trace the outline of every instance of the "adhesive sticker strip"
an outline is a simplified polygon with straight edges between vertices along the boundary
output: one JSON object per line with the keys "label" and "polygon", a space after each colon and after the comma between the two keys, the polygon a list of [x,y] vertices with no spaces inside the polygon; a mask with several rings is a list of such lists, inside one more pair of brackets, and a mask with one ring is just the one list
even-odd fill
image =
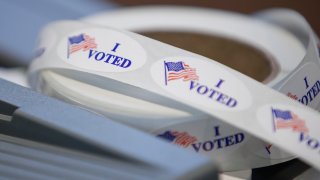
{"label": "adhesive sticker strip", "polygon": [[[209,151],[215,148],[222,149],[242,145],[243,140],[250,141],[242,132],[232,132],[232,135],[220,137],[222,132],[219,126],[214,126],[212,122],[232,125],[262,139],[272,143],[318,167],[319,163],[319,157],[317,153],[319,134],[316,130],[318,113],[313,111],[262,85],[240,73],[225,66],[201,56],[175,48],[130,32],[78,22],[67,21],[50,24],[41,35],[39,47],[45,49],[41,55],[35,60],[30,69],[30,81],[32,86],[44,91],[48,86],[41,76],[41,72],[50,71],[65,77],[104,89],[118,92],[134,98],[156,103],[160,105],[203,117],[191,118],[175,123],[172,119],[165,125],[167,129],[158,135],[181,145],[190,147],[198,152],[203,151]],[[294,72],[298,72],[305,64],[313,63],[313,67],[319,68],[318,56],[313,36],[307,28],[307,52],[304,60]],[[244,158],[239,158],[225,165],[225,169],[238,169],[247,165],[253,167],[265,165],[267,163],[255,163],[255,159],[246,158],[249,163],[245,163]],[[287,160],[293,157],[285,156],[274,160],[266,158],[269,164]],[[205,139],[206,132],[214,132],[214,139],[210,141],[198,141]],[[169,131],[170,123],[183,131]],[[127,43],[130,49],[137,49],[137,52],[126,49],[121,50]],[[101,66],[109,66],[105,69],[93,69]],[[316,73],[309,76],[305,82],[311,77],[317,77]],[[82,42],[86,42],[84,46],[79,46]],[[52,40],[44,39],[51,36]],[[108,34],[115,35],[108,38]],[[71,93],[69,99],[74,98]],[[317,101],[314,95],[313,100]],[[304,68],[306,72],[310,70]],[[238,164],[233,166],[229,164]],[[282,121],[290,122],[289,124]]]}
{"label": "adhesive sticker strip", "polygon": [[[124,9],[95,15],[83,18],[86,22],[106,26],[110,26],[137,32],[161,32],[160,41],[163,40],[163,35],[168,36],[168,32],[175,32],[174,34],[180,38],[170,36],[164,40],[168,41],[180,48],[189,47],[188,43],[194,44],[192,49],[198,49],[197,45],[204,49],[211,52],[224,51],[232,52],[233,56],[221,57],[215,53],[208,56],[203,55],[212,59],[221,58],[226,61],[238,62],[232,57],[240,55],[239,60],[244,57],[234,51],[241,51],[236,48],[228,48],[223,47],[225,42],[215,42],[216,44],[208,44],[206,38],[198,41],[206,41],[199,44],[188,41],[195,35],[191,33],[209,34],[213,37],[218,36],[230,38],[249,44],[263,52],[270,58],[269,63],[275,65],[274,70],[263,82],[270,86],[272,86],[282,79],[297,66],[303,57],[305,50],[293,36],[274,27],[265,24],[257,23],[254,19],[227,12],[208,9],[165,6],[159,7],[160,6],[151,7],[149,6]],[[198,135],[197,142],[189,146],[184,146],[184,141],[178,141],[179,137],[169,140],[175,144],[209,156],[217,160],[224,170],[233,170],[265,166],[285,161],[291,159],[292,155],[286,153],[278,148],[251,136],[247,133],[220,122],[216,123],[211,119],[206,126],[211,128],[206,130],[206,134]],[[190,131],[186,126],[181,126],[182,122],[188,120],[190,116],[194,119],[206,119],[206,117],[193,115],[185,115],[183,112],[173,113],[171,108],[163,112],[153,104],[145,105],[135,101],[132,106],[126,106],[130,100],[116,96],[109,91],[107,97],[98,97],[101,99],[113,99],[109,97],[117,97],[115,106],[119,108],[134,110],[136,111],[131,113],[129,118],[123,116],[123,111],[116,110],[121,113],[114,114],[110,112],[114,106],[110,106],[110,102],[97,103],[97,93],[93,93],[95,96],[83,92],[86,91],[95,92],[93,88],[83,90],[82,93],[73,89],[77,88],[82,89],[88,85],[75,86],[75,87],[59,85],[53,86],[53,82],[61,82],[62,78],[57,78],[58,75],[51,73],[45,72],[41,74],[48,83],[51,89],[50,93],[44,92],[50,95],[63,94],[69,94],[58,97],[65,100],[69,98],[70,92],[77,92],[76,102],[71,100],[72,102],[97,111],[97,106],[106,108],[110,110],[98,110],[104,115],[138,128],[145,130],[168,140],[166,136],[162,136],[167,130],[183,132]],[[241,133],[245,138],[239,143],[229,146],[222,147],[214,144],[237,133]],[[255,72],[266,69],[249,64],[251,68]],[[189,32],[188,36],[184,35],[182,40],[177,32]],[[261,62],[248,55],[246,59],[252,59],[249,63]],[[219,132],[218,137],[212,127],[218,128]],[[202,141],[202,151],[195,147],[199,145]],[[177,119],[171,119],[180,114],[184,117]],[[83,102],[90,102],[89,98],[93,103],[86,106]],[[142,113],[135,107],[144,107]],[[70,80],[63,78],[66,84],[70,84]],[[131,21],[134,19],[143,19],[143,21]],[[147,113],[145,109],[150,109],[151,113]],[[249,71],[244,71],[245,75]],[[107,94],[105,89],[103,94]],[[184,46],[180,47],[182,42]],[[135,120],[131,117],[137,117]],[[150,37],[158,37],[154,35]],[[126,105],[121,105],[121,102]]]}

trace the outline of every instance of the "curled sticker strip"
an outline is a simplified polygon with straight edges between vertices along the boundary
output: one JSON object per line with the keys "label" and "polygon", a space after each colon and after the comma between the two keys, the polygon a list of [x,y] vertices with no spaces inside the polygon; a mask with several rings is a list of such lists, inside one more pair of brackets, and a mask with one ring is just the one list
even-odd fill
{"label": "curled sticker strip", "polygon": [[[214,119],[223,124],[231,125],[266,141],[271,143],[267,149],[274,145],[293,154],[320,169],[319,145],[320,133],[316,130],[320,125],[319,114],[301,103],[317,108],[319,104],[318,90],[319,86],[319,60],[316,43],[316,38],[304,20],[288,11],[280,12],[294,18],[295,31],[301,36],[306,46],[306,55],[300,65],[276,86],[283,92],[292,98],[301,101],[299,103],[259,83],[236,71],[209,59],[141,36],[130,32],[73,21],[64,21],[51,24],[43,30],[41,38],[51,37],[51,33],[60,38],[45,43],[45,52],[34,61],[30,68],[30,80],[31,86],[43,91],[46,87],[41,76],[41,72],[49,70],[63,76],[105,89],[115,91],[136,98],[145,100],[193,114],[207,114],[207,118],[189,119],[184,122],[157,130],[156,134],[184,147],[190,147],[197,151],[209,152],[215,148],[222,149],[242,144],[243,141],[249,141],[241,131],[229,132],[222,132],[221,126],[215,125]],[[199,137],[208,136],[204,133],[209,132],[214,133],[212,141],[199,141]],[[225,169],[239,169],[239,163],[235,166],[226,165]],[[289,160],[292,156],[284,155],[281,161]],[[253,165],[249,163],[248,166],[257,167],[264,163]],[[300,83],[303,88],[297,88],[296,82]],[[106,64],[109,68],[100,68]],[[267,12],[264,17],[270,17]],[[271,13],[276,17],[276,13]]]}

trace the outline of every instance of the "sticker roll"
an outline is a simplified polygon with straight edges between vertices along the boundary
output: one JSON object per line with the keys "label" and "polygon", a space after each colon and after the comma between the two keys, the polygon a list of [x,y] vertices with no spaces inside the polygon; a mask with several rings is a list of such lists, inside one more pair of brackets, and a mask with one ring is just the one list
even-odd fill
{"label": "sticker roll", "polygon": [[[197,9],[190,13],[190,9],[169,9],[167,14],[184,11],[184,15],[188,12],[193,18],[197,14],[216,25],[206,29],[195,23],[200,21],[195,18],[188,28],[200,27],[202,31],[209,32],[237,39],[260,48],[273,56],[278,67],[278,73],[268,80],[268,86],[274,87],[292,98],[290,99],[282,95],[236,71],[209,59],[130,32],[104,26],[99,22],[63,21],[50,24],[41,33],[38,46],[39,54],[30,67],[29,79],[32,87],[44,93],[87,108],[121,122],[149,132],[180,146],[209,156],[218,161],[224,171],[245,169],[270,165],[289,160],[294,158],[293,154],[315,166],[319,165],[319,158],[315,153],[319,145],[317,139],[319,133],[313,129],[320,125],[315,120],[320,115],[291,99],[295,99],[316,109],[319,103],[317,93],[319,74],[319,63],[315,42],[316,38],[307,24],[299,22],[306,22],[291,11],[279,10],[281,15],[285,14],[297,21],[293,31],[285,30],[254,18],[228,12]],[[259,16],[268,17],[274,23],[268,12]],[[187,28],[179,23],[178,27]],[[151,12],[157,14],[155,8]]]}

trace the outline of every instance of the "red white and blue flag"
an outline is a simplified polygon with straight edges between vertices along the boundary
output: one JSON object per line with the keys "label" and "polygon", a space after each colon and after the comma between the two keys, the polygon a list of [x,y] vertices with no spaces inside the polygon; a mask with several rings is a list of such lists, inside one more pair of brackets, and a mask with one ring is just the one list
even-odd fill
{"label": "red white and blue flag", "polygon": [[192,144],[196,142],[197,140],[197,138],[193,136],[186,132],[172,131],[167,131],[162,134],[160,134],[156,137],[164,138],[162,139],[168,140],[168,141],[181,146],[186,148],[187,147]]}
{"label": "red white and blue flag", "polygon": [[69,58],[70,55],[75,52],[80,51],[78,50],[86,51],[90,49],[93,49],[97,47],[97,44],[95,42],[95,38],[93,38],[88,35],[84,34],[79,34],[81,35],[73,36],[68,38],[68,52],[67,57]]}
{"label": "red white and blue flag", "polygon": [[305,121],[300,118],[295,114],[290,111],[286,110],[285,111],[277,109],[272,109],[274,131],[281,129],[291,129],[295,132],[301,132],[306,133],[309,131],[307,127],[306,126]]}
{"label": "red white and blue flag", "polygon": [[180,62],[164,62],[165,70],[165,83],[167,86],[167,82],[170,81],[179,79],[183,79],[183,81],[198,80],[199,78],[196,73],[196,69],[194,68],[192,68],[187,64],[182,61],[178,61]]}

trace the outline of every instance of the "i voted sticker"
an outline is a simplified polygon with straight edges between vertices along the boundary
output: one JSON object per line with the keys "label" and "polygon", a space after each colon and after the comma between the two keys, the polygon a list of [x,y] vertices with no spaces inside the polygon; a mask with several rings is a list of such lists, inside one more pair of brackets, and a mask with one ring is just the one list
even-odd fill
{"label": "i voted sticker", "polygon": [[271,134],[283,139],[287,139],[289,141],[294,142],[295,146],[291,147],[297,149],[306,147],[310,154],[309,155],[315,154],[319,155],[320,149],[320,140],[316,138],[319,133],[318,126],[315,126],[307,122],[308,119],[316,119],[318,115],[310,114],[306,111],[302,110],[299,108],[285,104],[274,104],[272,105],[266,105],[260,108],[257,113],[257,118],[260,123],[267,133]]}
{"label": "i voted sticker", "polygon": [[175,96],[188,100],[192,103],[199,105],[199,107],[203,106],[211,108],[213,110],[228,110],[226,111],[242,110],[250,107],[252,103],[252,98],[248,89],[239,79],[215,62],[211,62],[201,61],[194,57],[167,57],[153,64],[151,70],[151,74],[155,82],[164,89]]}
{"label": "i voted sticker", "polygon": [[97,28],[93,29],[86,29],[79,31],[74,32],[69,34],[61,40],[58,46],[58,56],[66,62],[74,66],[81,68],[95,71],[110,72],[120,72],[131,71],[136,69],[140,67],[145,64],[146,58],[146,53],[143,47],[139,43],[128,36],[120,32],[109,29],[100,29]]}
{"label": "i voted sticker", "polygon": [[310,62],[305,64],[286,82],[284,86],[280,88],[280,91],[287,95],[289,97],[293,99],[298,101],[303,104],[311,107],[315,109],[318,109],[320,98],[319,91],[320,93],[320,75],[318,65],[312,62]]}
{"label": "i voted sticker", "polygon": [[179,123],[153,132],[156,136],[180,147],[185,148],[200,154],[205,154],[216,160],[222,161],[233,152],[237,150],[247,143],[247,136],[249,135],[238,129],[233,128],[226,124],[221,122],[209,120],[195,121],[191,121],[184,123]]}

